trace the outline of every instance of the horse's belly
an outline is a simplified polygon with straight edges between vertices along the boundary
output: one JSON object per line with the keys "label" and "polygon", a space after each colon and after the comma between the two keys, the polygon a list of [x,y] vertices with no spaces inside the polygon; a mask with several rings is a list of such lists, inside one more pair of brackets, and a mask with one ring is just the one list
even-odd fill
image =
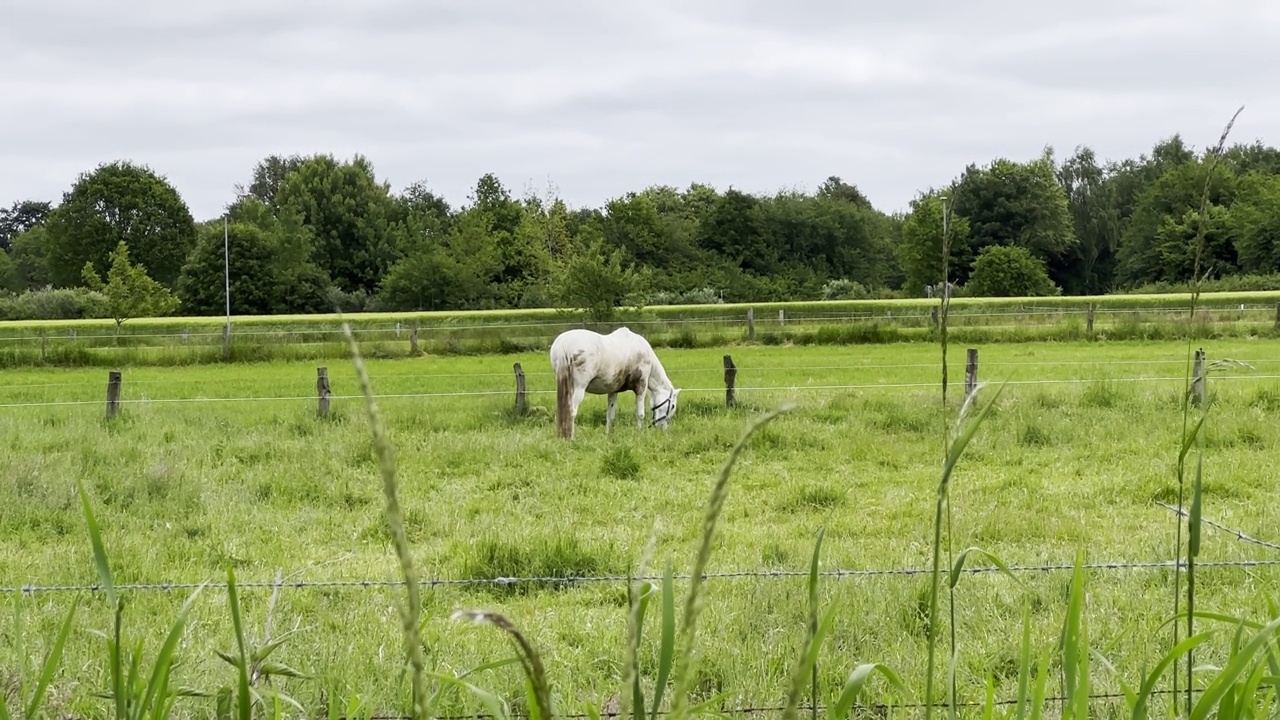
{"label": "horse's belly", "polygon": [[589,382],[586,387],[587,391],[594,394],[608,394],[618,392],[621,384],[613,377],[606,378],[596,377]]}

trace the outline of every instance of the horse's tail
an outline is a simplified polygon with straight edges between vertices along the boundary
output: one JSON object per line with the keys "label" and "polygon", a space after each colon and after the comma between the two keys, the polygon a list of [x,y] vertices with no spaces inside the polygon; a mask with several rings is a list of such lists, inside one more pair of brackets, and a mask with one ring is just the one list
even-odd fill
{"label": "horse's tail", "polygon": [[560,356],[555,364],[557,393],[556,402],[556,422],[559,435],[563,438],[568,438],[572,436],[573,428],[573,421],[571,411],[572,387],[572,363],[568,357]]}

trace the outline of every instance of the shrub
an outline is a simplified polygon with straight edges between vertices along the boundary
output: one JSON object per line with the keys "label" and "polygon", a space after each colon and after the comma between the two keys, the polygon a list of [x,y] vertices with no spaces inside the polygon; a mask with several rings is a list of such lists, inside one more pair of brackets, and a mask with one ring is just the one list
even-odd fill
{"label": "shrub", "polygon": [[1025,248],[1017,246],[989,246],[981,251],[973,264],[973,268],[965,289],[970,296],[1011,297],[1047,296],[1060,294],[1060,289],[1055,286],[1049,277],[1044,262],[1036,258]]}
{"label": "shrub", "polygon": [[0,296],[0,320],[51,320],[96,319],[108,317],[108,301],[103,293],[81,288],[47,288],[40,290],[33,290],[14,295]]}

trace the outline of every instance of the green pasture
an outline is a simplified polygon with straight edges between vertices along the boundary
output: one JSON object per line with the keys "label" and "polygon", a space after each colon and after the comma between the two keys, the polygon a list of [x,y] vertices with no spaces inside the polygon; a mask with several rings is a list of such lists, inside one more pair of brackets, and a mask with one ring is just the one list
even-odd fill
{"label": "green pasture", "polygon": [[[915,300],[679,306],[624,311],[610,323],[587,323],[573,313],[551,310],[351,315],[346,317],[368,355],[383,358],[447,355],[508,354],[546,349],[557,333],[573,327],[589,327],[604,332],[623,324],[644,335],[657,347],[694,348],[752,345],[851,345],[938,342],[937,300]],[[222,318],[146,318],[127,321],[117,329],[111,321],[22,322],[0,323],[0,367],[47,366],[74,367],[129,365],[162,366],[235,362],[346,359],[348,352],[338,315],[233,317],[229,344],[224,345]],[[957,298],[950,307],[947,320],[953,340],[983,344],[1013,342],[1208,339],[1275,337],[1278,329],[1276,307],[1280,293],[1208,293],[1200,299],[1195,319],[1190,318],[1188,295],[1122,295],[1093,298]]]}
{"label": "green pasture", "polygon": [[[604,436],[604,398],[588,396],[573,444],[556,438],[551,423],[552,383],[544,353],[368,360],[368,367],[398,463],[399,497],[419,573],[448,582],[424,585],[427,669],[452,674],[512,655],[500,631],[449,620],[456,608],[496,609],[512,619],[542,654],[561,713],[618,707],[627,613],[626,584],[614,581],[492,583],[495,578],[613,577],[635,572],[647,542],[654,541],[650,571],[688,572],[702,531],[702,514],[717,472],[748,420],[787,401],[798,407],[758,432],[736,464],[708,570],[748,575],[709,579],[693,691],[725,708],[780,706],[806,627],[805,573],[817,532],[824,527],[823,571],[927,569],[944,429],[962,394],[966,344],[952,340],[948,410],[940,402],[940,349],[931,344],[664,349],[660,356],[683,395],[671,430],[635,429],[630,395],[621,397],[615,433]],[[0,379],[0,583],[8,588],[88,585],[98,582],[75,483],[89,491],[117,583],[214,583],[197,598],[173,676],[178,685],[209,691],[234,680],[234,670],[215,655],[236,646],[223,582],[228,565],[237,573],[248,636],[289,634],[274,658],[308,675],[276,685],[317,717],[325,695],[376,713],[405,713],[409,688],[394,582],[398,580],[368,423],[352,363],[325,362],[334,396],[328,418],[316,417],[316,361],[124,368],[121,415],[104,419],[106,368],[9,368]],[[1090,563],[1157,563],[1173,559],[1175,516],[1156,502],[1176,503],[1185,341],[979,344],[979,380],[1007,384],[952,477],[954,550],[980,545],[1011,566],[1070,565],[1078,549]],[[1203,513],[1254,536],[1280,541],[1274,467],[1280,444],[1280,340],[1206,339],[1210,369]],[[818,599],[839,614],[818,661],[818,701],[829,704],[856,663],[882,661],[901,675],[912,695],[899,698],[873,679],[866,702],[923,700],[929,575],[890,573],[822,577]],[[957,680],[962,701],[982,701],[989,675],[997,699],[1016,695],[1021,611],[1029,598],[1035,647],[1053,648],[1067,607],[1070,571],[1016,572],[1020,585],[997,572],[961,576],[956,592]],[[1114,668],[1092,667],[1095,692],[1119,691],[1120,678],[1134,686],[1170,644],[1173,590],[1171,569],[1090,570],[1087,613],[1092,644]],[[95,717],[106,713],[103,638],[111,617],[101,593],[44,590],[20,594],[28,664],[42,657],[74,597],[81,603],[49,701],[53,711]],[[1204,566],[1196,579],[1200,607],[1265,620],[1267,594],[1275,595],[1277,568]],[[153,654],[170,619],[191,590],[126,589],[125,631]],[[1206,527],[1200,562],[1277,559],[1275,553]],[[523,710],[524,683],[517,664],[468,677]],[[466,714],[484,710],[474,697],[450,690],[435,711]],[[650,617],[639,663],[646,684],[654,680],[656,629]],[[530,414],[512,415],[515,362],[527,375]],[[737,364],[737,408],[724,407],[723,354]],[[1230,634],[1196,650],[1196,664],[1223,663]],[[180,715],[210,716],[211,698],[183,698],[175,706]],[[2,634],[0,668],[13,666],[12,634]],[[269,585],[279,571],[287,581],[274,599]]]}

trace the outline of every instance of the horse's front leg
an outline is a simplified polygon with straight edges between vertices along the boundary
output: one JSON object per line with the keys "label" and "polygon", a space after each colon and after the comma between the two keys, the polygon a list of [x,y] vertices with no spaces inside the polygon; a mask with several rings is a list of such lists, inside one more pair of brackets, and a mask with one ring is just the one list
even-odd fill
{"label": "horse's front leg", "polygon": [[637,427],[639,429],[643,429],[646,409],[647,395],[647,387],[641,386],[640,390],[636,390],[636,408],[635,412]]}
{"label": "horse's front leg", "polygon": [[616,415],[616,402],[618,393],[615,392],[608,394],[608,401],[606,420],[606,433],[607,435],[610,431]]}

